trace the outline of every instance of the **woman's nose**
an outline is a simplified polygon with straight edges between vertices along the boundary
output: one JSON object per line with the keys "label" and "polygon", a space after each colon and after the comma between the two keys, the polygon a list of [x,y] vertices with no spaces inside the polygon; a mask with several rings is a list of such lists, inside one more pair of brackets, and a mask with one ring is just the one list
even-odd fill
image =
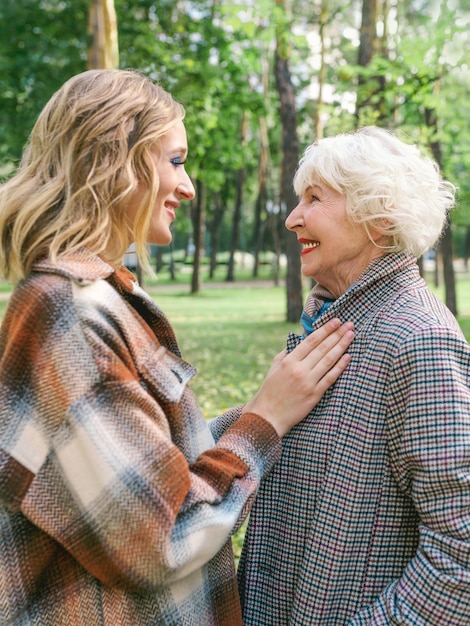
{"label": "woman's nose", "polygon": [[185,173],[185,179],[178,184],[177,190],[178,194],[183,198],[181,199],[190,200],[195,197],[195,189],[191,180],[189,176]]}
{"label": "woman's nose", "polygon": [[287,217],[285,221],[285,225],[288,230],[294,231],[304,226],[304,220],[302,212],[299,209],[299,205],[297,205],[291,212]]}

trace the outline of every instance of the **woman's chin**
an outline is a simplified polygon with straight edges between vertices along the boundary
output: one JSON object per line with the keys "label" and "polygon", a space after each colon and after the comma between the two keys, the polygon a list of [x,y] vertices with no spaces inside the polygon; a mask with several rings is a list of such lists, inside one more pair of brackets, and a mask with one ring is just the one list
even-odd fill
{"label": "woman's chin", "polygon": [[150,244],[162,246],[168,245],[172,242],[173,238],[171,231],[167,231],[166,233],[158,233],[153,236],[150,234],[147,241]]}

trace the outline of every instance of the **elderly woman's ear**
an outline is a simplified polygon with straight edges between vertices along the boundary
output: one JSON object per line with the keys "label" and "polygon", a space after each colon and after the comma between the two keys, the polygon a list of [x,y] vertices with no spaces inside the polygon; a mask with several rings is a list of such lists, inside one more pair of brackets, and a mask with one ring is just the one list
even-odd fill
{"label": "elderly woman's ear", "polygon": [[384,248],[384,253],[386,253],[386,248],[390,247],[393,243],[393,221],[388,218],[379,218],[366,225],[366,228],[369,238],[377,247]]}

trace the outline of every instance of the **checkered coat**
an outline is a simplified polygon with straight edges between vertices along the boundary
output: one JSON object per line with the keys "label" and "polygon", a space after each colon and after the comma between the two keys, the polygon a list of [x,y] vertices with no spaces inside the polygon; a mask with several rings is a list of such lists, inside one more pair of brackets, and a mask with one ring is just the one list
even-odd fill
{"label": "checkered coat", "polygon": [[[355,322],[356,337],[350,349],[352,360],[345,372],[308,417],[284,438],[282,458],[262,485],[252,511],[240,568],[240,586],[246,626],[381,626],[390,625],[427,626],[470,626],[470,350],[451,313],[432,295],[420,277],[415,259],[395,253],[372,263],[361,278],[314,323],[314,329],[335,316]],[[315,289],[305,305],[310,316],[319,308]],[[290,346],[301,339],[290,337]]]}
{"label": "checkered coat", "polygon": [[227,430],[216,446],[188,385],[196,370],[181,358],[171,327],[162,312],[124,270],[118,272],[98,258],[85,252],[54,267],[45,260],[13,292],[0,334],[0,625],[5,626],[241,626],[241,617],[232,552],[226,536],[240,524],[240,515],[264,475],[280,456],[280,440],[270,425],[258,416],[246,414]]}

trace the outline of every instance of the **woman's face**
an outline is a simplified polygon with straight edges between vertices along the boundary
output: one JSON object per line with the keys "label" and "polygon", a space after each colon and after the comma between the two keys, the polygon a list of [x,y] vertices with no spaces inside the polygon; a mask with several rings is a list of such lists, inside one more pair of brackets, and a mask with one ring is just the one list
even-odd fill
{"label": "woman's face", "polygon": [[[176,216],[175,214],[182,200],[192,200],[195,195],[194,187],[185,169],[184,165],[188,150],[186,132],[183,122],[178,122],[174,127],[159,139],[158,143],[152,151],[159,179],[159,188],[155,204],[153,208],[148,235],[148,243],[163,245],[170,243],[172,239],[170,227]],[[145,186],[140,185],[133,197],[128,208],[128,216],[133,224],[137,210],[145,192]]]}
{"label": "woman's face", "polygon": [[[299,243],[302,245],[301,258],[302,274],[313,278],[337,297],[343,294],[362,273],[372,260],[381,256],[384,252],[373,243],[362,225],[351,223],[346,215],[346,197],[317,180],[313,180],[311,184],[304,188],[299,203],[288,216],[285,223],[289,230],[296,232]],[[371,232],[371,237],[379,239],[378,233]]]}

